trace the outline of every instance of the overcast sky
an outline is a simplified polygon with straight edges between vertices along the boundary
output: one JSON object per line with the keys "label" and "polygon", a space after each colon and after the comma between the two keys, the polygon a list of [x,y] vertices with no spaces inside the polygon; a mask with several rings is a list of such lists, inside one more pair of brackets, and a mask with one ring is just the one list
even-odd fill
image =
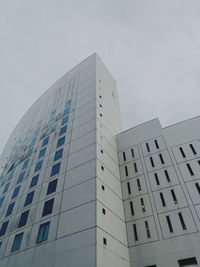
{"label": "overcast sky", "polygon": [[169,125],[200,114],[200,0],[72,0],[0,0],[0,148],[1,152],[14,127],[33,102],[51,85],[75,65],[92,53],[97,52],[117,81],[124,129],[131,127],[159,116],[163,126]]}

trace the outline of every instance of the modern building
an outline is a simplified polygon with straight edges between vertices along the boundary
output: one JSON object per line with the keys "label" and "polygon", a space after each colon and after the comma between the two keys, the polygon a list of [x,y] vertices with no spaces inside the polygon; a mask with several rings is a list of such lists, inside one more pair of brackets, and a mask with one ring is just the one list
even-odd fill
{"label": "modern building", "polygon": [[200,233],[200,116],[162,129],[158,118],[125,131],[122,131],[119,105],[115,80],[95,53],[66,74],[43,94],[31,107],[16,126],[1,156],[0,201],[0,267],[7,267],[110,267],[135,267],[200,266]]}

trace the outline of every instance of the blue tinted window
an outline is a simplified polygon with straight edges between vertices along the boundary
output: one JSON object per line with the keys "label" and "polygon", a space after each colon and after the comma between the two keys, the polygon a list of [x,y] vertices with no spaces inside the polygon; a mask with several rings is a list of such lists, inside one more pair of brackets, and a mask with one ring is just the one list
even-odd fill
{"label": "blue tinted window", "polygon": [[70,108],[68,108],[64,110],[64,116],[69,114],[70,112]]}
{"label": "blue tinted window", "polygon": [[39,174],[35,176],[34,176],[31,181],[29,189],[30,188],[31,188],[35,186],[35,184],[36,186],[38,181],[39,175]]}
{"label": "blue tinted window", "polygon": [[55,198],[51,199],[45,202],[44,205],[42,216],[42,217],[48,215],[52,213],[54,201],[54,199]]}
{"label": "blue tinted window", "polygon": [[55,154],[54,161],[55,161],[61,158],[63,154],[63,149],[58,150]]}
{"label": "blue tinted window", "polygon": [[54,118],[50,120],[49,119],[48,126],[49,128],[54,122]]}
{"label": "blue tinted window", "polygon": [[45,131],[45,136],[49,135],[51,133],[52,129],[51,127],[49,128]]}
{"label": "blue tinted window", "polygon": [[65,141],[65,136],[63,137],[59,139],[58,138],[57,147],[58,147],[63,145]]}
{"label": "blue tinted window", "polygon": [[57,164],[52,167],[51,176],[53,176],[59,173],[60,169],[60,167],[61,163],[59,163]]}
{"label": "blue tinted window", "polygon": [[36,142],[37,137],[33,139],[30,145],[31,146],[33,146]]}
{"label": "blue tinted window", "polygon": [[70,107],[71,103],[71,100],[70,100],[66,102],[65,107],[66,108]]}
{"label": "blue tinted window", "polygon": [[42,166],[43,160],[40,161],[36,164],[34,172],[36,172],[40,170]]}
{"label": "blue tinted window", "polygon": [[48,235],[50,226],[50,222],[47,222],[47,223],[40,225],[40,226],[37,238],[37,243],[41,243],[42,241],[46,241],[48,239]]}
{"label": "blue tinted window", "polygon": [[0,199],[0,209],[2,207],[5,197],[5,196],[1,198]]}
{"label": "blue tinted window", "polygon": [[69,119],[69,116],[67,116],[63,118],[62,121],[61,125],[63,125],[67,123]]}
{"label": "blue tinted window", "polygon": [[14,193],[13,191],[12,199],[18,196],[20,188],[20,186],[19,186],[15,188]]}
{"label": "blue tinted window", "polygon": [[14,201],[13,203],[11,203],[8,207],[6,214],[6,217],[10,215],[10,213],[11,215],[13,210],[15,203]]}
{"label": "blue tinted window", "polygon": [[30,157],[32,155],[33,149],[32,147],[27,153],[27,157]]}
{"label": "blue tinted window", "polygon": [[22,167],[22,170],[26,168],[28,166],[29,160],[28,158],[24,163]]}
{"label": "blue tinted window", "polygon": [[8,177],[9,180],[13,178],[15,170],[15,169],[11,171]]}
{"label": "blue tinted window", "polygon": [[39,134],[40,130],[40,128],[36,130],[35,129],[34,136],[37,136]]}
{"label": "blue tinted window", "polygon": [[60,129],[60,131],[59,135],[60,135],[64,134],[67,130],[67,125],[63,127]]}
{"label": "blue tinted window", "polygon": [[20,249],[23,236],[23,233],[18,234],[16,235],[14,240],[13,243],[11,251],[12,252],[16,251]]}
{"label": "blue tinted window", "polygon": [[1,236],[5,235],[8,225],[9,221],[7,221],[3,223],[0,230],[0,236]]}
{"label": "blue tinted window", "polygon": [[47,195],[48,195],[56,191],[57,185],[57,180],[57,179],[50,182],[49,183],[47,191]]}
{"label": "blue tinted window", "polygon": [[18,179],[17,184],[23,181],[25,174],[25,172],[24,172],[20,174]]}
{"label": "blue tinted window", "polygon": [[45,148],[41,150],[39,154],[38,159],[39,159],[45,155],[46,149],[47,148]]}
{"label": "blue tinted window", "polygon": [[10,183],[7,183],[4,188],[4,189],[3,193],[7,192],[9,187]]}
{"label": "blue tinted window", "polygon": [[24,207],[31,204],[33,200],[34,194],[35,191],[31,191],[33,192],[28,193],[25,201]]}
{"label": "blue tinted window", "polygon": [[25,225],[26,225],[29,213],[29,210],[26,211],[21,214],[20,220],[18,226],[18,228],[23,227]]}
{"label": "blue tinted window", "polygon": [[47,137],[43,140],[42,145],[43,146],[44,146],[48,144],[49,138],[50,137]]}
{"label": "blue tinted window", "polygon": [[56,112],[56,110],[55,110],[51,112],[50,117],[51,118],[53,118],[55,116]]}

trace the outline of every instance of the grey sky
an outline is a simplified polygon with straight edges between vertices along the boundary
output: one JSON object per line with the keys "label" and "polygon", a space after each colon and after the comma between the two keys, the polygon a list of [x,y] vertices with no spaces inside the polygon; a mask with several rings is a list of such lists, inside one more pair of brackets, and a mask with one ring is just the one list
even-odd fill
{"label": "grey sky", "polygon": [[159,116],[163,126],[171,124],[200,114],[200,0],[72,0],[0,0],[0,71],[1,75],[0,84],[0,153],[15,125],[34,101],[50,86],[66,72],[76,64],[94,52],[98,53],[117,81],[123,121],[125,129]]}

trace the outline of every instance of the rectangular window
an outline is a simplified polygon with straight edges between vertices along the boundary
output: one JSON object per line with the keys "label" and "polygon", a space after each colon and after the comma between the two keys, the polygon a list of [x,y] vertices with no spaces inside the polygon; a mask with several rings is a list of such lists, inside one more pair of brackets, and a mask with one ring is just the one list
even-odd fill
{"label": "rectangular window", "polygon": [[145,227],[147,235],[147,238],[151,238],[149,227],[148,221],[145,221]]}
{"label": "rectangular window", "polygon": [[197,153],[193,145],[191,144],[189,145],[194,155],[198,154]]}
{"label": "rectangular window", "polygon": [[146,212],[145,211],[144,199],[142,198],[140,198],[141,204],[142,212]]}
{"label": "rectangular window", "polygon": [[175,204],[177,204],[178,203],[175,193],[173,189],[169,190],[171,191],[171,194]]}
{"label": "rectangular window", "polygon": [[7,183],[4,188],[3,193],[3,194],[7,192],[10,184],[11,183]]}
{"label": "rectangular window", "polygon": [[63,149],[58,150],[55,154],[54,161],[58,160],[58,159],[62,158],[63,153]]}
{"label": "rectangular window", "polygon": [[154,140],[155,145],[157,149],[159,149],[159,145],[157,140]]}
{"label": "rectangular window", "polygon": [[31,181],[29,188],[31,188],[37,185],[38,180],[39,176],[39,174],[35,176],[34,176]]}
{"label": "rectangular window", "polygon": [[123,160],[126,161],[126,155],[124,151],[123,154]]}
{"label": "rectangular window", "polygon": [[3,223],[0,230],[0,237],[4,235],[5,235],[8,225],[9,221],[7,221]]}
{"label": "rectangular window", "polygon": [[157,173],[154,173],[155,180],[157,185],[161,185],[160,184]]}
{"label": "rectangular window", "polygon": [[38,159],[42,158],[45,154],[46,150],[46,148],[45,148],[41,150],[39,154]]}
{"label": "rectangular window", "polygon": [[138,236],[137,231],[136,224],[133,224],[133,229],[135,241],[138,241]]}
{"label": "rectangular window", "polygon": [[67,116],[63,118],[62,121],[61,125],[63,126],[64,124],[68,123],[69,117],[70,116]]}
{"label": "rectangular window", "polygon": [[132,158],[134,158],[135,157],[134,150],[132,147],[131,152]]}
{"label": "rectangular window", "polygon": [[141,191],[141,186],[140,181],[141,180],[137,179],[137,186],[139,191]]}
{"label": "rectangular window", "polygon": [[52,111],[50,115],[50,118],[51,120],[54,116],[55,118],[56,110],[55,110],[53,111]]}
{"label": "rectangular window", "polygon": [[128,176],[128,169],[126,165],[125,168],[125,175]]}
{"label": "rectangular window", "polygon": [[18,227],[18,228],[22,227],[26,225],[29,213],[29,210],[26,211],[21,214],[21,217],[19,222]]}
{"label": "rectangular window", "polygon": [[30,147],[34,145],[35,145],[36,141],[37,138],[34,138],[31,143],[30,146]]}
{"label": "rectangular window", "polygon": [[150,152],[150,148],[148,143],[146,143],[146,148],[148,152]]}
{"label": "rectangular window", "polygon": [[25,174],[25,172],[24,172],[20,174],[17,181],[17,184],[22,182],[24,178]]}
{"label": "rectangular window", "polygon": [[128,181],[127,184],[128,194],[131,194],[131,190],[130,183]]}
{"label": "rectangular window", "polygon": [[27,153],[27,157],[30,157],[32,155],[33,149],[32,147]]}
{"label": "rectangular window", "polygon": [[134,212],[133,203],[134,202],[130,201],[130,205],[131,215],[134,216]]}
{"label": "rectangular window", "polygon": [[63,127],[60,129],[60,131],[59,136],[64,135],[62,134],[66,133],[67,129],[67,125]]}
{"label": "rectangular window", "polygon": [[24,163],[22,167],[22,170],[26,168],[27,168],[29,161],[29,159],[27,159]]}
{"label": "rectangular window", "polygon": [[6,214],[6,216],[4,217],[6,217],[12,214],[13,209],[15,204],[15,202],[14,202],[12,203],[8,206],[8,208]]}
{"label": "rectangular window", "polygon": [[40,225],[40,226],[37,238],[37,243],[40,243],[47,240],[48,238],[49,230],[50,226],[50,222],[47,222],[47,223]]}
{"label": "rectangular window", "polygon": [[47,145],[49,141],[49,136],[45,138],[42,143],[42,147]]}
{"label": "rectangular window", "polygon": [[53,124],[55,120],[54,118],[50,120],[49,119],[48,126],[49,128],[52,124],[53,126]]}
{"label": "rectangular window", "polygon": [[199,194],[200,194],[200,188],[199,183],[195,183],[195,185],[197,189]]}
{"label": "rectangular window", "polygon": [[196,259],[196,257],[190,257],[192,258],[188,258],[179,260],[178,261],[180,267],[188,266],[192,265],[190,266],[197,265],[198,265],[198,263]]}
{"label": "rectangular window", "polygon": [[43,160],[40,161],[36,163],[34,172],[36,172],[40,170],[42,166]]}
{"label": "rectangular window", "polygon": [[5,196],[1,198],[0,199],[0,209],[2,207],[5,197]]}
{"label": "rectangular window", "polygon": [[19,233],[21,234],[17,234],[15,237],[12,247],[11,252],[13,252],[19,250],[21,246],[23,235],[23,233]]}
{"label": "rectangular window", "polygon": [[173,231],[173,229],[170,218],[169,216],[166,216],[167,221],[170,233],[174,232]]}
{"label": "rectangular window", "polygon": [[31,191],[33,192],[28,193],[25,201],[24,207],[31,204],[33,200],[34,194],[35,191]]}
{"label": "rectangular window", "polygon": [[70,112],[70,107],[64,110],[64,116],[68,115]]}
{"label": "rectangular window", "polygon": [[54,180],[50,182],[49,183],[47,191],[47,195],[48,195],[56,191],[57,185],[57,181],[59,180],[55,179],[57,180]]}
{"label": "rectangular window", "polygon": [[65,107],[66,108],[70,107],[71,105],[71,101],[73,100],[70,100],[66,102]]}
{"label": "rectangular window", "polygon": [[186,226],[183,218],[182,213],[178,213],[179,218],[182,226],[183,230],[186,230]]}
{"label": "rectangular window", "polygon": [[179,147],[179,149],[183,158],[187,157],[186,156],[184,152],[182,147]]}
{"label": "rectangular window", "polygon": [[134,170],[136,174],[138,171],[136,162],[134,162]]}
{"label": "rectangular window", "polygon": [[62,146],[65,142],[65,136],[61,137],[63,138],[58,139],[57,146],[58,147]]}
{"label": "rectangular window", "polygon": [[163,157],[161,153],[160,152],[159,157],[162,165],[163,164],[165,163]]}
{"label": "rectangular window", "polygon": [[171,182],[171,179],[170,178],[167,170],[164,170],[165,175],[168,182]]}
{"label": "rectangular window", "polygon": [[150,157],[151,166],[154,167],[155,167],[154,162],[152,157]]}
{"label": "rectangular window", "polygon": [[[9,180],[13,178],[15,170],[14,168],[12,171],[11,170],[8,178]],[[16,161],[15,163],[17,166],[18,162],[18,161]]]}
{"label": "rectangular window", "polygon": [[163,207],[166,207],[165,199],[164,198],[163,193],[160,193],[160,196]]}
{"label": "rectangular window", "polygon": [[61,162],[60,164],[60,162],[58,163],[52,167],[51,173],[51,177],[59,173],[60,169]]}
{"label": "rectangular window", "polygon": [[14,191],[11,199],[12,199],[18,196],[20,188],[20,186],[16,187]]}
{"label": "rectangular window", "polygon": [[45,202],[44,205],[42,216],[42,217],[48,215],[52,213],[54,201],[54,199],[55,198],[51,199]]}

